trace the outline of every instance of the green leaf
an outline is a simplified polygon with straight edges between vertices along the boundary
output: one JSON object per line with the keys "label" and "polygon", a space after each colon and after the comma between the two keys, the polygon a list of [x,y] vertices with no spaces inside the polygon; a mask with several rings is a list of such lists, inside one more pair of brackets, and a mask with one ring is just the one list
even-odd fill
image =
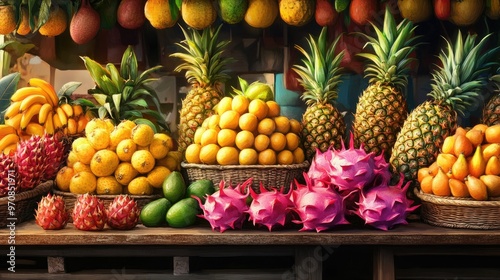
{"label": "green leaf", "polygon": [[110,75],[108,71],[100,64],[94,60],[86,56],[82,56],[84,57],[81,57],[84,61],[85,66],[89,72],[89,73],[91,77],[98,87],[102,88],[103,89],[106,87],[103,82],[103,77],[105,76],[109,78]]}
{"label": "green leaf", "polygon": [[134,90],[133,86],[127,86],[129,85],[125,86],[122,93],[123,97],[123,99],[125,102],[128,101],[128,100],[130,96],[134,91]]}
{"label": "green leaf", "polygon": [[122,118],[125,119],[129,120],[137,118],[142,118],[142,113],[139,111],[133,110],[129,110],[131,111],[127,111],[123,114]]}
{"label": "green leaf", "polygon": [[112,119],[114,119],[113,112],[111,108],[110,103],[105,103],[103,106],[107,111],[109,115]]}
{"label": "green leaf", "polygon": [[8,101],[12,95],[17,89],[18,83],[20,79],[21,75],[19,72],[14,72],[16,73],[12,73],[5,76],[0,79],[0,100]]}
{"label": "green leaf", "polygon": [[148,103],[143,99],[134,99],[136,100],[132,100],[126,103],[129,105],[134,105],[146,108],[148,107]]}
{"label": "green leaf", "polygon": [[177,19],[179,15],[179,11],[181,6],[182,0],[168,0],[169,7],[170,13],[171,18],[173,19]]}
{"label": "green leaf", "polygon": [[107,115],[107,109],[103,106],[102,106],[98,108],[98,117],[102,119],[104,119]]}
{"label": "green leaf", "polygon": [[5,51],[15,58],[21,57],[22,56],[29,51],[35,47],[35,45],[30,43],[26,44],[22,43],[18,41],[8,41],[1,44],[0,45],[0,50],[4,50]]}
{"label": "green leaf", "polygon": [[79,98],[73,101],[74,104],[77,104],[88,107],[95,107],[95,104],[89,100],[83,98]]}
{"label": "green leaf", "polygon": [[93,94],[92,96],[95,98],[98,103],[102,106],[107,102],[107,98],[108,96],[104,94]]}
{"label": "green leaf", "polygon": [[37,16],[32,18],[37,18],[37,21],[33,23],[34,26],[36,22],[36,25],[34,29],[32,27],[32,33],[36,32],[40,27],[46,23],[50,15],[50,12],[51,0],[44,0],[40,2],[39,10]]}
{"label": "green leaf", "polygon": [[75,90],[80,86],[81,86],[82,82],[76,82],[72,81],[65,84],[58,90],[57,95],[60,99],[63,95],[64,96],[70,97]]}
{"label": "green leaf", "polygon": [[139,118],[134,120],[134,122],[137,124],[145,124],[150,126],[154,131],[154,133],[157,133],[158,131],[156,125],[154,123],[147,119],[141,118]]}
{"label": "green leaf", "polygon": [[106,63],[106,68],[110,73],[111,79],[112,81],[115,85],[119,92],[120,92],[123,90],[124,84],[124,80],[120,75],[119,71],[113,63],[108,63],[107,65]]}
{"label": "green leaf", "polygon": [[117,111],[117,113],[120,113],[120,108],[121,98],[122,98],[121,94],[113,94],[112,97],[114,105]]}

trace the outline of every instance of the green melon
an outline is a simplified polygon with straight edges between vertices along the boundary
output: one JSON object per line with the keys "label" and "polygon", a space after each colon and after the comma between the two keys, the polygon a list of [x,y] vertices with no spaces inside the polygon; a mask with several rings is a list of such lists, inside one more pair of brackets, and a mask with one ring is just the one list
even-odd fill
{"label": "green melon", "polygon": [[219,10],[220,16],[223,21],[229,24],[236,24],[240,22],[244,19],[245,14],[248,7],[248,0],[218,0]]}

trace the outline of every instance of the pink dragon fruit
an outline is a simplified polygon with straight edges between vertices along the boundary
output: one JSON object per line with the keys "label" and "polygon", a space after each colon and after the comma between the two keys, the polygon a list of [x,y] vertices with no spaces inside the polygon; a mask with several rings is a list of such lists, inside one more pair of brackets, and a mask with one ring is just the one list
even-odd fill
{"label": "pink dragon fruit", "polygon": [[391,175],[389,168],[389,164],[385,161],[383,155],[376,156],[372,153],[367,154],[362,145],[358,150],[354,146],[354,141],[351,132],[350,145],[347,150],[343,142],[340,150],[330,149],[322,153],[318,150],[315,157],[312,161],[308,174],[317,184],[325,184],[337,188],[340,193],[346,196],[353,192],[357,192],[370,184],[378,175],[385,179],[389,179]]}
{"label": "pink dragon fruit", "polygon": [[307,185],[305,185],[295,182],[297,189],[292,192],[292,200],[294,204],[294,210],[298,215],[301,220],[292,220],[295,223],[304,225],[299,231],[304,231],[315,230],[318,232],[330,229],[335,226],[349,223],[345,218],[345,209],[343,199],[333,188],[323,187],[314,185],[313,180],[306,174],[303,175]]}
{"label": "pink dragon fruit", "polygon": [[381,230],[388,230],[399,224],[407,224],[407,219],[408,214],[415,210],[419,205],[410,206],[414,202],[407,198],[407,191],[411,182],[407,182],[405,186],[403,187],[404,176],[401,176],[399,181],[396,185],[392,186],[389,185],[389,180],[382,180],[380,184],[366,189],[361,192],[360,199],[357,203],[359,207],[356,212],[357,215],[365,221],[365,224]]}
{"label": "pink dragon fruit", "polygon": [[17,165],[17,170],[19,177],[19,185],[22,191],[32,189],[38,185],[42,180],[46,167],[44,158],[46,157],[43,142],[40,136],[34,135],[27,140],[21,141],[18,145],[15,155],[15,161]]}
{"label": "pink dragon fruit", "polygon": [[65,160],[64,156],[65,154],[65,144],[60,134],[48,135],[47,134],[42,138],[43,142],[45,151],[45,166],[46,166],[43,178],[42,180],[50,180],[54,179],[61,166]]}
{"label": "pink dragon fruit", "polygon": [[260,193],[257,193],[250,187],[250,194],[253,199],[247,212],[249,215],[249,221],[253,221],[254,226],[257,224],[267,227],[269,231],[278,226],[284,226],[294,205],[291,200],[291,193],[292,188],[289,189],[288,193],[284,193],[284,188],[268,190],[260,183]]}
{"label": "pink dragon fruit", "polygon": [[249,207],[246,202],[249,192],[243,193],[243,190],[247,189],[251,184],[252,180],[251,178],[234,188],[225,186],[225,181],[221,181],[219,185],[219,190],[211,195],[207,195],[205,202],[203,204],[200,198],[193,196],[198,202],[204,214],[198,216],[205,219],[210,223],[212,230],[219,230],[221,233],[228,229],[237,229],[242,228],[243,224],[246,219],[246,212],[248,211]]}

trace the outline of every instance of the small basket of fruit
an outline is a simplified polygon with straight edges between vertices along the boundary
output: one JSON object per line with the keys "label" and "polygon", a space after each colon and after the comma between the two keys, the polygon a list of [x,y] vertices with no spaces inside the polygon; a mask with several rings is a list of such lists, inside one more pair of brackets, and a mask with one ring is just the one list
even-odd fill
{"label": "small basket of fruit", "polygon": [[414,190],[415,194],[422,201],[421,216],[423,221],[433,225],[454,228],[491,229],[500,229],[500,223],[500,167],[500,124],[489,126],[480,124],[468,129],[458,127],[454,135],[449,136],[444,140],[441,150],[436,159],[429,167],[420,168],[418,174],[419,187]]}

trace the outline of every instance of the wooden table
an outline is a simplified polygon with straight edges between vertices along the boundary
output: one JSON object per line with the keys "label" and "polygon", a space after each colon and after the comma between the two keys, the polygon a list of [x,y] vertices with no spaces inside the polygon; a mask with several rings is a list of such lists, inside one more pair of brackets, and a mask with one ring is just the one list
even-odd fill
{"label": "wooden table", "polygon": [[[366,245],[375,246],[373,276],[377,280],[386,280],[395,279],[394,257],[398,255],[430,253],[437,254],[451,254],[458,253],[457,246],[449,245],[472,246],[481,246],[489,248],[486,252],[493,255],[500,255],[500,230],[473,230],[436,227],[414,221],[408,225],[401,226],[389,231],[348,227],[321,233],[311,232],[300,232],[294,229],[270,232],[254,228],[239,230],[229,230],[223,233],[215,232],[206,226],[178,229],[165,227],[155,228],[147,228],[139,226],[129,231],[123,231],[107,229],[100,232],[87,232],[76,230],[70,223],[65,230],[53,231],[45,231],[30,221],[17,226],[15,232],[15,243],[16,255],[29,254],[48,257],[49,273],[64,273],[64,258],[74,256],[145,255],[168,255],[174,257],[173,275],[189,274],[189,257],[197,255],[225,255],[230,256],[239,254],[250,255],[268,254],[273,255],[290,255],[295,257],[295,267],[290,272],[290,277],[281,275],[281,279],[322,279],[322,258],[333,252],[329,248],[344,245]],[[0,246],[4,248],[9,247],[8,241],[11,234],[8,229],[0,229]],[[467,254],[480,254],[479,250],[475,251],[467,249]],[[485,250],[481,248],[480,252],[484,255]]]}

